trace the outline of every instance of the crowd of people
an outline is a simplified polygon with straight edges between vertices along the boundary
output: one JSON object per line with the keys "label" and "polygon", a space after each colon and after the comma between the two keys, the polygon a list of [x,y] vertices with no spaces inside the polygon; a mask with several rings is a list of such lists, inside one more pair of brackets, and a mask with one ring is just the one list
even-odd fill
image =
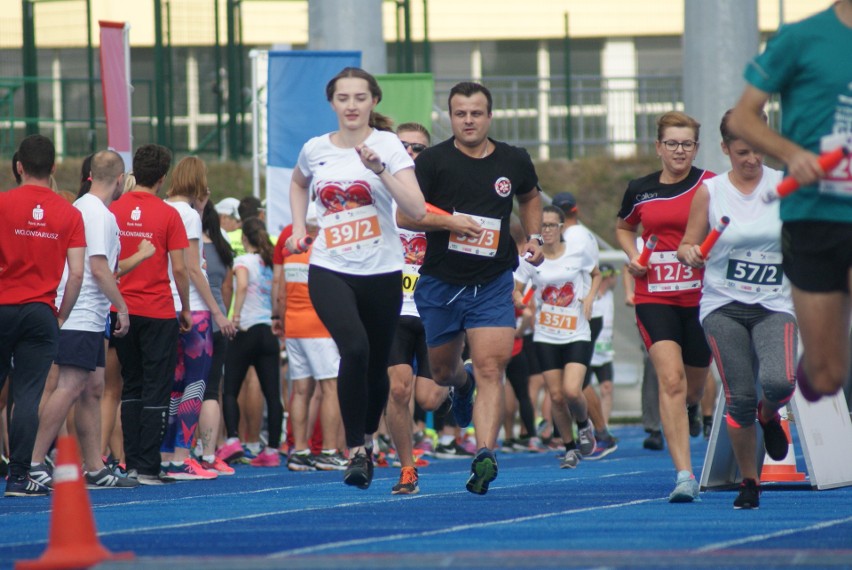
{"label": "crowd of people", "polygon": [[[93,488],[127,488],[232,475],[236,461],[267,469],[285,465],[291,471],[341,470],[344,484],[366,490],[391,447],[401,475],[391,494],[418,494],[423,454],[470,459],[466,490],[483,496],[498,474],[497,451],[545,452],[558,448],[561,469],[607,457],[619,448],[608,427],[613,401],[613,289],[618,269],[600,262],[597,238],[580,223],[575,195],[561,192],[546,206],[533,163],[526,151],[489,137],[493,100],[487,87],[470,81],[455,84],[446,100],[453,136],[433,146],[428,129],[414,122],[397,126],[374,110],[383,95],[376,78],[360,68],[346,68],[328,82],[326,94],[339,128],[304,143],[289,186],[293,222],[276,239],[268,234],[260,200],[226,198],[213,206],[204,161],[188,156],[172,167],[172,152],[154,143],[140,146],[128,166],[116,152],[102,151],[86,158],[74,206],[50,188],[56,150],[41,134],[24,138],[12,163],[21,185],[0,195],[0,382],[8,386],[8,473],[5,496],[44,496],[53,484],[50,450],[58,434],[71,430],[80,442],[86,484]],[[732,167],[719,175],[696,166],[701,124],[680,110],[659,116],[655,149],[662,168],[629,182],[616,218],[615,237],[628,259],[624,266],[626,288],[647,357],[642,405],[648,449],[662,450],[666,441],[676,474],[670,503],[698,501],[689,438],[708,428],[716,389],[709,365],[715,361],[727,403],[726,426],[743,480],[734,508],[758,508],[757,424],[769,457],[781,461],[789,451],[779,412],[798,387],[809,400],[840,390],[849,368],[851,181],[847,165],[825,174],[815,155],[850,143],[848,80],[852,73],[827,56],[820,85],[799,77],[790,47],[829,29],[836,45],[852,45],[852,0],[844,0],[818,15],[782,30],[745,71],[749,84],[737,106],[720,118],[721,147]],[[783,174],[763,164],[764,152],[782,159],[804,188],[780,204],[771,197]],[[780,135],[770,128],[762,108],[777,91],[786,115]],[[710,251],[701,244],[723,216],[729,226]],[[424,436],[425,412],[431,412],[436,437]],[[821,101],[804,112],[800,97]],[[800,331],[805,355],[795,366]],[[812,41],[813,53],[829,48]]]}

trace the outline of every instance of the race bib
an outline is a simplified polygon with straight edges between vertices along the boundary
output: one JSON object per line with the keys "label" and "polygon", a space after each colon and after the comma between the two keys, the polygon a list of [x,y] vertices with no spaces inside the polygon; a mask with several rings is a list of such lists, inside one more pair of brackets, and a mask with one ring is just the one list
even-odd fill
{"label": "race bib", "polygon": [[701,288],[701,281],[694,269],[679,262],[675,251],[665,251],[663,252],[655,252],[651,254],[647,272],[648,284],[648,292],[653,293],[680,291]]}
{"label": "race bib", "polygon": [[579,311],[573,308],[556,306],[547,303],[543,303],[538,318],[537,325],[541,330],[549,333],[567,337],[576,334],[577,330],[579,315]]}
{"label": "race bib", "polygon": [[356,208],[344,210],[328,215],[324,218],[325,225],[324,235],[328,252],[335,255],[339,255],[376,247],[381,243],[381,229],[376,208],[372,205],[367,205]]}
{"label": "race bib", "polygon": [[[461,236],[455,233],[451,233],[449,241],[448,249],[454,251],[487,257],[495,257],[499,243],[501,223],[499,219],[471,215],[469,216],[481,225],[484,231],[477,237],[469,237]],[[453,215],[469,215],[458,212]]]}
{"label": "race bib", "polygon": [[411,299],[419,279],[419,266],[408,264],[403,265],[402,286],[402,290],[404,299]]}
{"label": "race bib", "polygon": [[[819,183],[819,189],[820,193],[843,196],[843,197],[852,198],[852,163],[849,156],[845,156],[840,162],[837,167],[830,171]],[[821,140],[821,147],[820,149],[822,153],[829,152],[841,146],[852,148],[852,135],[844,133],[840,133],[825,136]]]}
{"label": "race bib", "polygon": [[767,292],[774,293],[782,290],[782,254],[778,252],[754,252],[750,250],[733,250],[730,255],[727,270],[725,286],[744,292]]}

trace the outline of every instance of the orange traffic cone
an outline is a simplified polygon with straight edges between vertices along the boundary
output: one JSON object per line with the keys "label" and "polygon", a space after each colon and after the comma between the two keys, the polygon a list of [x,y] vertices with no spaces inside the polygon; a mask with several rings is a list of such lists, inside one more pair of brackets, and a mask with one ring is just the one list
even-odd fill
{"label": "orange traffic cone", "polygon": [[95,527],[87,490],[83,481],[78,449],[75,439],[69,435],[59,438],[57,445],[58,451],[56,465],[53,475],[54,483],[50,529],[48,546],[42,557],[36,560],[20,561],[15,564],[15,570],[55,570],[90,567],[107,560],[133,559],[134,555],[130,552],[113,554],[102,545],[96,535]]}
{"label": "orange traffic cone", "polygon": [[788,420],[783,414],[780,421],[788,441],[788,452],[785,458],[780,461],[775,461],[766,453],[760,477],[761,483],[766,482],[798,482],[806,480],[806,474],[797,471],[797,467],[794,448],[790,431]]}

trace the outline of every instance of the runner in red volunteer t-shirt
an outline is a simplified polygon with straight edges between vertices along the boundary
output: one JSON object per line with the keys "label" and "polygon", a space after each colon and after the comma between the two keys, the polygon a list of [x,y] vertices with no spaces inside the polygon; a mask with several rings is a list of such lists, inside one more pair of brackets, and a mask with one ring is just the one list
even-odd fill
{"label": "runner in red volunteer t-shirt", "polygon": [[[133,159],[133,172],[138,186],[110,206],[119,226],[122,256],[127,256],[136,251],[140,240],[147,239],[155,246],[155,253],[120,280],[119,287],[130,312],[130,332],[124,337],[114,339],[122,371],[123,385],[121,409],[126,463],[129,475],[137,475],[140,484],[160,485],[160,446],[165,433],[170,396],[177,358],[176,348],[179,331],[188,331],[192,325],[184,250],[189,244],[179,213],[157,196],[171,164],[171,152],[162,146],[151,144],[138,148]],[[176,319],[169,277],[170,262],[183,308]]]}
{"label": "runner in red volunteer t-shirt", "polygon": [[[35,437],[38,430],[38,408],[47,375],[57,351],[59,328],[71,312],[82,286],[86,242],[82,217],[78,210],[49,188],[49,178],[54,169],[55,149],[51,141],[42,135],[30,135],[22,141],[17,154],[16,171],[22,178],[23,185],[0,195],[0,389],[4,383],[14,359],[14,370],[10,382],[10,399],[15,405],[9,427],[10,464],[5,496],[42,496],[50,493],[46,487],[32,480],[28,476]],[[54,301],[67,259],[69,269],[65,295],[57,312]]]}

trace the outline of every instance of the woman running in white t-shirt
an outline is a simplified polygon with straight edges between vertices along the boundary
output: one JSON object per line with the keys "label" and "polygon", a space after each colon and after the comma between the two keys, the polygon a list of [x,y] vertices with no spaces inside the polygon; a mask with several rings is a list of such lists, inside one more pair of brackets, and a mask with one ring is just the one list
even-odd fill
{"label": "woman running in white t-shirt", "polygon": [[389,386],[387,367],[389,353],[400,312],[403,257],[392,211],[393,201],[407,215],[419,220],[425,215],[425,203],[414,174],[413,162],[395,134],[387,131],[390,121],[373,111],[381,99],[381,89],[373,76],[358,68],[345,68],[327,84],[326,95],[340,122],[338,131],[311,139],[302,148],[291,182],[290,199],[293,216],[293,235],[287,240],[287,248],[293,251],[303,251],[299,243],[306,234],[305,221],[309,198],[316,203],[320,232],[313,246],[309,272],[309,292],[316,311],[338,346],[341,358],[338,380],[338,394],[350,461],[344,476],[344,483],[366,489],[371,483],[373,471],[371,443],[387,401]]}
{"label": "woman running in white t-shirt", "polygon": [[[731,111],[727,111],[721,122],[722,150],[731,159],[731,171],[703,182],[693,200],[688,224],[677,257],[690,266],[705,269],[699,315],[724,386],[728,410],[726,416],[727,430],[743,481],[733,508],[758,508],[760,489],[757,465],[755,416],[761,425],[766,452],[778,462],[788,454],[788,441],[781,425],[778,411],[792,396],[795,386],[795,360],[797,353],[797,327],[789,282],[782,272],[781,224],[778,201],[766,203],[763,198],[781,181],[782,173],[763,165],[763,155],[732,134],[728,125]],[[729,217],[730,223],[706,258],[701,254],[699,245],[723,215]],[[762,398],[757,393],[755,379],[761,384]]]}

